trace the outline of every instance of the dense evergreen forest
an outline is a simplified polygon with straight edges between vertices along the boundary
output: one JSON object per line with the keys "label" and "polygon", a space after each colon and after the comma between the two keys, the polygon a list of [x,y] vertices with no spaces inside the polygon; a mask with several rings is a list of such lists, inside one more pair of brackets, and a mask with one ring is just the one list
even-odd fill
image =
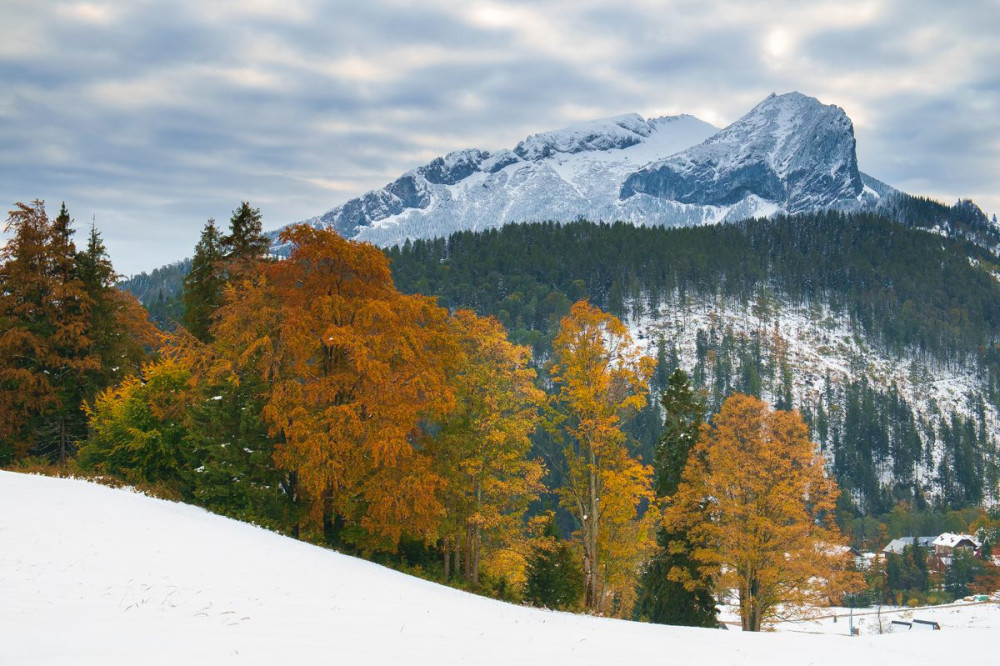
{"label": "dense evergreen forest", "polygon": [[[828,383],[823,396],[811,404],[795,404],[790,385],[798,370],[772,354],[762,353],[766,334],[742,336],[713,323],[699,331],[695,358],[688,360],[696,385],[709,392],[709,408],[714,411],[733,390],[771,398],[779,408],[799,407],[813,427],[813,435],[827,451],[840,484],[850,490],[857,508],[873,514],[887,512],[898,499],[926,507],[928,490],[940,505],[969,506],[995,495],[997,483],[996,441],[986,424],[1000,399],[1000,364],[996,344],[1000,310],[1000,286],[993,274],[995,257],[975,244],[906,228],[879,216],[826,213],[707,227],[675,229],[584,223],[511,225],[498,230],[457,233],[446,239],[421,240],[388,250],[397,286],[404,292],[434,294],[449,308],[467,307],[500,318],[516,342],[532,344],[537,358],[546,358],[556,326],[573,301],[584,297],[619,317],[636,319],[666,303],[683,303],[698,298],[780,310],[781,303],[822,307],[886,355],[949,367],[969,367],[983,388],[961,412],[925,413],[903,398],[894,386],[877,385],[860,369],[847,382]],[[649,456],[660,430],[653,406],[632,425],[640,453]],[[669,340],[661,343],[652,391],[662,390],[665,378],[681,361]]]}

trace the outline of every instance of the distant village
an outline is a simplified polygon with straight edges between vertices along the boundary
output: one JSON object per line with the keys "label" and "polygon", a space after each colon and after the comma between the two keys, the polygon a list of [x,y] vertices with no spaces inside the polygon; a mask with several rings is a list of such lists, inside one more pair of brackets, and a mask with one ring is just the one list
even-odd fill
{"label": "distant village", "polygon": [[[854,556],[859,568],[867,569],[875,560],[884,560],[890,555],[903,555],[907,548],[922,548],[927,554],[927,569],[933,573],[945,573],[951,566],[956,554],[962,552],[980,559],[983,557],[982,542],[971,534],[954,534],[949,531],[935,536],[901,537],[894,539],[878,553],[862,552],[852,549]],[[994,564],[1000,565],[1000,557],[993,557]]]}

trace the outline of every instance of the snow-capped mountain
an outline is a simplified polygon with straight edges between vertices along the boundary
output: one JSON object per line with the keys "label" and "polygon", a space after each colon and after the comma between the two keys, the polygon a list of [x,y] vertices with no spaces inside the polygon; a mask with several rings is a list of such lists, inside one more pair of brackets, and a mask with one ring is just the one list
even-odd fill
{"label": "snow-capped mountain", "polygon": [[798,93],[770,96],[737,122],[722,130],[688,115],[646,119],[634,114],[586,122],[528,137],[512,149],[492,152],[472,149],[451,153],[406,173],[380,190],[371,191],[306,222],[332,227],[346,237],[389,245],[415,238],[441,236],[459,230],[497,227],[511,222],[585,219],[674,226],[714,223],[785,212],[794,213],[825,209],[858,210],[872,208],[890,187],[871,188],[858,169],[852,123],[843,110]]}
{"label": "snow-capped mountain", "polygon": [[856,210],[873,204],[880,198],[872,188],[866,190],[858,169],[852,123],[843,110],[797,92],[779,96],[773,94],[736,122],[699,144],[650,165],[629,176],[621,190],[622,199],[644,194],[658,199],[702,206],[737,206],[754,198],[777,205],[783,211],[791,214],[827,209]]}

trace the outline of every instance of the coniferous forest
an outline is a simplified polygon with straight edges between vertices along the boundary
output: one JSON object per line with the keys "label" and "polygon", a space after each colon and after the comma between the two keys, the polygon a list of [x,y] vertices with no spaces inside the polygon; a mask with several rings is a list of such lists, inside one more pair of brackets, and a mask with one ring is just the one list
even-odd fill
{"label": "coniferous forest", "polygon": [[[998,496],[998,460],[993,424],[1000,405],[1000,291],[993,254],[968,241],[945,238],[869,215],[821,214],[698,228],[671,229],[587,223],[516,225],[382,250],[304,225],[289,227],[279,237],[289,256],[273,257],[259,211],[243,201],[224,228],[209,219],[190,260],[127,282],[149,310],[120,288],[96,228],[78,250],[68,210],[51,219],[40,201],[11,211],[0,266],[0,463],[14,468],[77,474],[131,485],[483,594],[550,607],[694,626],[716,626],[719,594],[736,594],[745,630],[758,631],[775,617],[777,606],[759,603],[761,585],[772,585],[768,598],[803,607],[843,600],[861,603],[938,590],[916,575],[918,556],[893,561],[888,586],[852,570],[847,552],[815,544],[881,548],[884,538],[918,530],[978,530],[989,544],[1000,531],[1000,517],[982,508]],[[767,324],[791,308],[810,312],[887,358],[971,373],[978,382],[961,409],[931,406],[859,365],[846,377],[825,375],[820,392],[804,393],[795,359],[776,328],[735,329],[718,313],[742,307]],[[747,473],[762,481],[756,506],[768,509],[755,542],[731,518],[753,508],[722,503],[719,490]],[[691,328],[692,346],[640,326],[673,310],[680,320],[711,307]],[[989,572],[977,561],[946,583],[957,595]],[[739,569],[748,548],[762,564],[758,572]],[[782,565],[789,552],[797,553],[795,569]]]}

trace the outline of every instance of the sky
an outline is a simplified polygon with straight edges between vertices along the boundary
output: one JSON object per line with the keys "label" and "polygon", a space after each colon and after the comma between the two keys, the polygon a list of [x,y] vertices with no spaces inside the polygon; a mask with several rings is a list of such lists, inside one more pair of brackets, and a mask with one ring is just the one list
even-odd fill
{"label": "sky", "polygon": [[189,256],[208,217],[225,222],[243,199],[261,209],[266,229],[312,217],[451,150],[510,148],[527,135],[583,120],[635,112],[647,117],[688,113],[723,128],[772,92],[798,91],[843,108],[854,122],[860,169],[902,190],[952,203],[960,197],[973,199],[990,214],[1000,213],[1000,0],[973,0],[945,3],[928,0],[744,1],[699,0],[563,1],[385,0],[320,2],[308,0],[134,0],[108,1],[0,0],[0,205],[43,198],[53,215],[64,200],[81,230],[95,222],[119,272],[128,275]]}

